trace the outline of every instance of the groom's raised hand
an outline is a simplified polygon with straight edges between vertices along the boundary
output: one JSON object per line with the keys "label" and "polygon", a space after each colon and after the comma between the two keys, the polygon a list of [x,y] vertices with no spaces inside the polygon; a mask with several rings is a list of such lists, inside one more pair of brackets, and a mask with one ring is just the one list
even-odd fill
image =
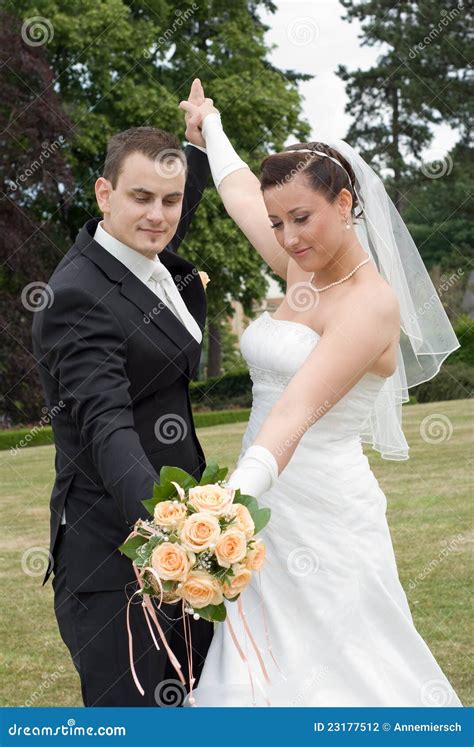
{"label": "groom's raised hand", "polygon": [[185,111],[186,130],[185,135],[188,141],[193,144],[205,147],[205,142],[203,138],[201,129],[203,117],[210,112],[219,112],[213,105],[212,99],[205,98],[204,90],[198,78],[193,81],[187,101],[180,102],[179,108]]}
{"label": "groom's raised hand", "polygon": [[201,130],[199,126],[201,122],[201,116],[194,108],[204,103],[205,97],[203,87],[199,78],[193,80],[188,98],[188,102],[193,105],[193,112],[186,110],[185,117],[186,129],[185,133],[186,139],[191,143],[205,148],[205,142],[202,136]]}

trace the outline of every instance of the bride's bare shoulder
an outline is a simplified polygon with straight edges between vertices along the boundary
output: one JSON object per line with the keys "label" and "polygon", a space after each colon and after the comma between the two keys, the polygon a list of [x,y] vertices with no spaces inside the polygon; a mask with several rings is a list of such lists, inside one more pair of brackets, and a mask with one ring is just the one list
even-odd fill
{"label": "bride's bare shoulder", "polygon": [[360,282],[353,285],[348,292],[341,307],[349,308],[353,311],[359,309],[364,313],[377,316],[384,321],[384,324],[393,326],[394,330],[399,328],[400,322],[400,307],[397,295],[388,282],[377,273],[370,277],[369,275]]}

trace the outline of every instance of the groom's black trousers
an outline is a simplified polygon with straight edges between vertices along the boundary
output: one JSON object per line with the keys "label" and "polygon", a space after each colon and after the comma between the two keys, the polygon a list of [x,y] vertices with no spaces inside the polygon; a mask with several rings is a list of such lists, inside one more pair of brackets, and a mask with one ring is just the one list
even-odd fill
{"label": "groom's black trousers", "polygon": [[[134,682],[130,667],[126,614],[127,596],[125,591],[73,592],[68,588],[63,542],[64,528],[61,528],[55,555],[55,573],[53,581],[55,612],[61,636],[69,651],[80,677],[83,701],[85,706],[149,707],[181,705],[185,691],[161,643],[159,652],[155,647],[145,620],[141,604],[132,604],[130,608],[130,622],[133,635],[133,650],[136,673],[146,695],[141,696]],[[178,605],[162,605],[166,615],[176,621],[170,622],[162,613],[157,613],[170,646],[182,665],[184,675],[188,681],[187,657],[184,639],[183,622],[175,619],[181,616],[182,606]],[[193,665],[197,684],[213,634],[213,626],[205,621],[192,621]]]}

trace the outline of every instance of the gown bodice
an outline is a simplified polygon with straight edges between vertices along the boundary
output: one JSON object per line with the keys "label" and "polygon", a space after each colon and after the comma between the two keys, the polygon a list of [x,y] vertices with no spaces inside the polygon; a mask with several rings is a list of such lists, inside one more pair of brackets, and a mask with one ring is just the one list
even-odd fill
{"label": "gown bodice", "polygon": [[[294,375],[299,370],[318,343],[320,335],[308,326],[295,322],[275,319],[265,312],[246,328],[241,338],[241,352],[248,366],[253,385],[253,406],[245,441],[244,448],[248,447],[251,443],[250,439],[256,435],[255,428],[259,427]],[[366,373],[353,387],[353,388],[315,422],[304,435],[302,441],[310,441],[314,447],[325,449],[335,449],[339,446],[360,443],[360,434],[366,424],[375,400],[386,380],[384,377],[371,373]]]}

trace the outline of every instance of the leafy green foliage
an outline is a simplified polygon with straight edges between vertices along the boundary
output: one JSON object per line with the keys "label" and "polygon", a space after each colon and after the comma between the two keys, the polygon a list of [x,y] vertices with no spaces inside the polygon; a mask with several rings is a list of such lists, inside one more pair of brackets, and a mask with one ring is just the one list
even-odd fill
{"label": "leafy green foliage", "polygon": [[234,498],[234,502],[242,504],[246,506],[255,524],[255,534],[261,531],[266,525],[270,519],[271,515],[271,509],[267,508],[259,508],[256,500],[254,497],[246,495],[242,495],[238,489]]}
{"label": "leafy green foliage", "polygon": [[213,622],[223,622],[226,618],[226,611],[224,603],[219,604],[221,605],[210,605],[196,610],[200,617],[206,620]]}
{"label": "leafy green foliage", "polygon": [[339,67],[338,74],[345,83],[348,100],[346,111],[354,117],[346,137],[352,144],[357,145],[364,155],[381,169],[390,169],[392,173],[392,190],[395,203],[403,207],[402,198],[406,185],[411,183],[410,156],[420,163],[421,150],[430,144],[433,135],[429,125],[443,122],[459,129],[462,141],[467,145],[472,111],[468,70],[469,24],[472,14],[467,5],[461,10],[456,0],[445,2],[441,10],[439,4],[426,0],[403,0],[394,4],[371,0],[361,2],[354,0],[339,0],[346,11],[346,20],[360,22],[362,29],[362,41],[363,45],[379,47],[381,51],[376,63],[370,69],[349,71],[344,65]]}
{"label": "leafy green foliage", "polygon": [[139,551],[142,546],[148,544],[148,538],[141,536],[133,536],[125,541],[122,545],[118,548],[120,552],[135,562],[139,556]]}
{"label": "leafy green foliage", "polygon": [[[64,210],[58,215],[57,200],[47,206],[51,222],[60,221],[72,238],[89,216],[98,214],[93,185],[102,168],[108,139],[117,132],[133,126],[152,125],[184,136],[184,117],[178,106],[180,100],[187,98],[192,78],[200,76],[207,95],[213,97],[221,112],[226,130],[239,153],[255,170],[269,150],[281,149],[287,137],[304,138],[310,129],[301,116],[301,99],[297,86],[298,81],[308,77],[289,70],[280,71],[270,64],[264,36],[267,27],[259,20],[258,8],[274,11],[276,6],[267,0],[202,0],[191,7],[187,0],[152,0],[130,3],[124,0],[73,0],[65,4],[62,0],[20,0],[14,6],[19,17],[42,16],[50,20],[55,34],[46,47],[58,94],[72,122],[65,151],[77,184],[76,191],[69,196]],[[266,291],[262,261],[226,213],[215,189],[206,190],[202,204],[180,249],[181,253],[210,275],[211,281],[207,291],[209,323],[233,314],[231,299],[240,300],[246,311],[251,314],[254,301],[263,298]]]}
{"label": "leafy green foliage", "polygon": [[177,490],[173,482],[175,482],[185,490],[194,487],[198,484],[194,477],[185,471],[179,468],[170,466],[163,466],[160,471],[160,483],[155,483],[153,491],[153,498],[141,501],[150,514],[153,514],[155,506],[160,502],[172,499],[178,495]]}
{"label": "leafy green foliage", "polygon": [[216,483],[224,479],[228,472],[228,468],[221,468],[215,463],[211,463],[206,466],[200,481],[199,485],[203,485]]}

